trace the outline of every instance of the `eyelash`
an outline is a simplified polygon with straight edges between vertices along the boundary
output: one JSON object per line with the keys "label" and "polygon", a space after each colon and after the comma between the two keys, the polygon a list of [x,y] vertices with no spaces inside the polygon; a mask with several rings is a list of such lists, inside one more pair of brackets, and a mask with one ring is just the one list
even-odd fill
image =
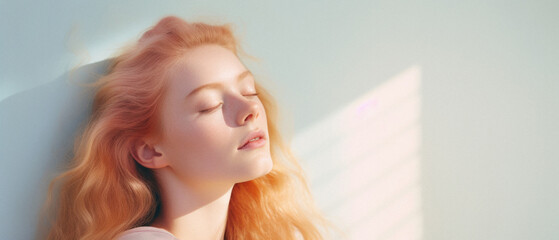
{"label": "eyelash", "polygon": [[243,95],[246,96],[256,96],[260,93],[255,92],[257,93],[247,94],[249,95]]}
{"label": "eyelash", "polygon": [[[202,110],[201,109],[200,113],[207,113],[214,112],[212,111],[218,108],[218,107],[222,105],[222,103],[221,103],[216,106],[208,109]],[[242,95],[245,96],[258,96],[259,93],[255,92],[257,93],[247,94],[249,95]]]}

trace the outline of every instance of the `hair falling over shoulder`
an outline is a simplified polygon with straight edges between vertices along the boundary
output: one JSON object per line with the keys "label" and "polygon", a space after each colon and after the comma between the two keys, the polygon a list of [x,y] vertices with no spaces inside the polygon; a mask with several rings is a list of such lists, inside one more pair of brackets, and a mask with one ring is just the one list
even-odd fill
{"label": "hair falling over shoulder", "polygon": [[[167,71],[177,58],[191,48],[205,44],[217,44],[237,53],[238,44],[228,25],[209,25],[202,23],[190,23],[176,17],[164,17],[153,27],[143,34],[139,41],[125,50],[114,59],[109,72],[95,83],[96,91],[93,101],[93,112],[83,132],[75,142],[73,158],[69,169],[55,178],[50,184],[46,210],[53,212],[47,217],[47,239],[113,239],[120,233],[131,228],[148,224],[153,220],[159,205],[157,185],[151,171],[138,164],[134,159],[133,146],[136,140],[147,135],[157,136],[160,127],[158,116],[160,100],[165,93]],[[314,205],[302,170],[287,146],[281,138],[275,122],[277,118],[276,108],[272,97],[257,83],[257,89],[267,115],[272,157],[275,165],[270,173],[262,177],[235,185],[232,192],[225,234],[225,239],[323,239],[322,227],[326,227],[327,223]]]}

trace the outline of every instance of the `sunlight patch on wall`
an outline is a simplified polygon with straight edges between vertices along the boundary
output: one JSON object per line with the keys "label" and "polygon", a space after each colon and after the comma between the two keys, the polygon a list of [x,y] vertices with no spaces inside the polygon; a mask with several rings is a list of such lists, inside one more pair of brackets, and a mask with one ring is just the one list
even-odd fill
{"label": "sunlight patch on wall", "polygon": [[13,94],[13,85],[10,81],[2,79],[1,81],[0,79],[0,102],[11,95],[12,94]]}
{"label": "sunlight patch on wall", "polygon": [[325,118],[311,127],[296,135],[292,144],[295,153],[301,160],[303,167],[307,172],[313,194],[319,206],[331,220],[347,234],[343,239],[403,239],[410,240],[422,238],[421,190],[420,181],[420,143],[421,139],[420,110],[420,80],[421,70],[419,66],[412,66],[349,104],[344,108]]}

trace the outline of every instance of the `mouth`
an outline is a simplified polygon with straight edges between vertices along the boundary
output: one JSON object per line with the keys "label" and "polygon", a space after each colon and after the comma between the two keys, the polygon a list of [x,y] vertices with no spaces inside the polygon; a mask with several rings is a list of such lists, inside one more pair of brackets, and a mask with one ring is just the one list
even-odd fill
{"label": "mouth", "polygon": [[244,138],[241,145],[237,148],[237,150],[250,149],[262,147],[266,143],[265,132],[262,130],[258,130],[260,131],[256,131],[252,132]]}

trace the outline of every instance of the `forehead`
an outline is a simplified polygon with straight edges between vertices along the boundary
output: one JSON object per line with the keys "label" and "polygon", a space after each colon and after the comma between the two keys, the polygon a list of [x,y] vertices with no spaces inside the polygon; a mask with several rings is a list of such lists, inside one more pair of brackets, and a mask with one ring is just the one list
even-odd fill
{"label": "forehead", "polygon": [[189,50],[184,54],[170,70],[169,75],[170,86],[171,90],[179,88],[180,90],[189,92],[199,86],[211,83],[233,81],[241,73],[246,69],[234,53],[227,49],[217,45],[204,45]]}

